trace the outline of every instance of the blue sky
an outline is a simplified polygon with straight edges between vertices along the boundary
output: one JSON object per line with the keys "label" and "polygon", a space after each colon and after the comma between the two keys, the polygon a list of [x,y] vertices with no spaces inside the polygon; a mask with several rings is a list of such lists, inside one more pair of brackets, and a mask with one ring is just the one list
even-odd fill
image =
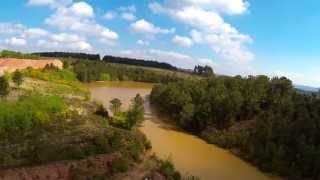
{"label": "blue sky", "polygon": [[310,0],[294,3],[290,0],[197,0],[66,0],[5,0],[0,8],[0,49],[9,49],[27,52],[40,51],[74,51],[116,55],[150,59],[166,62],[184,68],[192,68],[195,64],[211,65],[217,73],[231,75],[266,74],[270,76],[287,76],[297,84],[320,86],[320,43],[319,29],[320,25],[320,2],[316,0]]}

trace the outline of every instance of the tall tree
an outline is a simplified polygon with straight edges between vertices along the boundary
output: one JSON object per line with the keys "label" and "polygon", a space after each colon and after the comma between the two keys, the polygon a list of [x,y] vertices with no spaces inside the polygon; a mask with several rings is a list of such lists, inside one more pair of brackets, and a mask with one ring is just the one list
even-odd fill
{"label": "tall tree", "polygon": [[110,101],[111,105],[110,108],[114,115],[120,112],[122,103],[121,104],[121,100],[117,98],[115,98]]}
{"label": "tall tree", "polygon": [[18,86],[20,86],[23,82],[23,74],[18,70],[16,70],[13,75],[12,79],[14,83]]}
{"label": "tall tree", "polygon": [[1,76],[0,79],[0,96],[4,96],[8,95],[10,91],[8,78],[5,76]]}

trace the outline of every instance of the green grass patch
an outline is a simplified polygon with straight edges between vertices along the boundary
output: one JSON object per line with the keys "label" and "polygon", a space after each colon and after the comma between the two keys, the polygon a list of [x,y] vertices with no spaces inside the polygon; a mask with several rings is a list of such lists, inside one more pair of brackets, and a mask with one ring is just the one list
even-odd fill
{"label": "green grass patch", "polygon": [[14,135],[23,134],[34,127],[44,125],[51,122],[54,119],[64,118],[67,114],[67,107],[63,100],[59,97],[55,96],[46,96],[42,97],[36,96],[29,97],[22,97],[17,101],[0,101],[0,137],[10,137],[10,135]]}

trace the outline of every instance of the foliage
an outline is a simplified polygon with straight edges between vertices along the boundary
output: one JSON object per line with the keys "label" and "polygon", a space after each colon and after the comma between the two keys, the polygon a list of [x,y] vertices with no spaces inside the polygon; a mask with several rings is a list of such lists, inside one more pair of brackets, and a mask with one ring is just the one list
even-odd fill
{"label": "foliage", "polygon": [[141,97],[138,93],[132,101],[132,103],[128,111],[124,112],[120,110],[121,105],[121,101],[118,99],[113,99],[111,102],[111,107],[110,107],[114,114],[111,121],[114,126],[130,130],[131,129],[137,124],[143,120],[144,114],[144,101],[142,97]]}
{"label": "foliage", "polygon": [[214,75],[213,69],[209,66],[207,66],[207,65],[203,67],[204,66],[197,65],[199,66],[195,66],[194,71],[194,73],[202,76],[210,76]]}
{"label": "foliage", "polygon": [[[16,102],[12,101],[8,102],[3,100],[0,105],[0,134],[1,139],[0,144],[0,168],[16,167],[30,165],[37,165],[49,162],[64,160],[81,159],[99,154],[117,154],[125,157],[129,162],[138,160],[147,147],[147,140],[144,134],[137,131],[129,131],[116,128],[109,126],[106,120],[95,114],[96,105],[76,99],[62,101],[61,98],[49,96],[37,97],[26,97],[22,98]],[[80,109],[86,108],[87,114],[81,115],[76,111],[66,109]],[[123,169],[122,165],[124,161],[120,161],[118,168]],[[66,105],[74,107],[75,108],[67,108]]]}
{"label": "foliage", "polygon": [[176,171],[174,166],[170,160],[168,159],[166,160],[160,160],[160,165],[159,169],[160,173],[164,175],[167,178],[165,179],[172,180],[180,180],[181,178],[181,177],[180,173]]}
{"label": "foliage", "polygon": [[0,79],[0,96],[4,96],[8,95],[10,91],[9,82],[8,78],[5,76],[1,76]]}
{"label": "foliage", "polygon": [[13,101],[0,101],[0,137],[4,137],[8,138],[11,136],[23,135],[25,133],[29,130],[38,126],[46,125],[46,124],[58,119],[66,116],[66,106],[62,99],[58,97],[54,96],[43,97],[37,96],[32,96],[28,97],[21,97],[17,102]]}
{"label": "foliage", "polygon": [[70,87],[75,91],[80,92],[86,92],[85,88],[78,80],[75,73],[67,69],[62,70],[56,67],[49,65],[42,69],[43,70],[39,69],[28,68],[24,70],[21,71],[23,75],[24,76],[42,80],[50,82],[57,83],[62,85],[66,85]]}
{"label": "foliage", "polygon": [[110,103],[110,105],[111,103],[110,108],[114,115],[115,114],[116,114],[120,112],[121,110],[121,106],[122,104],[120,99],[116,98],[115,98],[111,100]]}
{"label": "foliage", "polygon": [[152,90],[151,97],[151,101],[156,104],[165,112],[173,116],[173,120],[180,126],[199,135],[205,132],[212,142],[217,143],[225,147],[238,149],[244,157],[249,159],[261,168],[265,170],[279,173],[286,176],[293,178],[301,179],[301,177],[314,179],[320,176],[319,172],[320,158],[315,158],[320,156],[320,129],[318,125],[320,124],[320,100],[318,96],[298,93],[294,90],[291,81],[283,77],[270,79],[265,76],[250,76],[247,78],[237,77],[214,77],[198,81],[186,80],[173,83],[158,85]]}
{"label": "foliage", "polygon": [[118,57],[110,56],[106,55],[105,57],[104,55],[103,61],[110,63],[124,64],[131,65],[141,66],[148,67],[158,68],[162,69],[173,70],[175,71],[178,70],[177,68],[167,63],[159,62],[155,61],[151,61],[139,59],[135,59],[129,58]]}
{"label": "foliage", "polygon": [[67,58],[74,58],[90,60],[100,60],[100,55],[98,54],[92,54],[80,53],[64,52],[42,52],[38,53],[32,53],[35,55],[43,57],[50,57]]}
{"label": "foliage", "polygon": [[39,56],[31,54],[26,54],[18,52],[7,50],[3,50],[2,52],[1,50],[0,57],[6,58],[10,58],[25,59],[39,59]]}
{"label": "foliage", "polygon": [[72,69],[76,74],[77,78],[82,82],[103,81],[107,80],[116,81],[116,80],[123,81],[127,80],[145,82],[150,82],[157,83],[164,82],[162,83],[173,82],[183,78],[178,76],[173,72],[163,72],[144,68],[138,67],[132,67],[123,65],[113,64],[97,61],[88,61],[81,59],[83,60],[71,60]]}
{"label": "foliage", "polygon": [[122,173],[127,171],[129,167],[129,161],[126,157],[122,157],[118,159],[117,159],[113,161],[112,160],[111,167],[111,172],[112,174],[119,173],[119,172]]}
{"label": "foliage", "polygon": [[104,104],[99,104],[96,111],[96,114],[106,118],[109,118],[109,113],[108,112],[103,105]]}
{"label": "foliage", "polygon": [[16,70],[13,75],[12,79],[14,83],[18,86],[20,86],[23,82],[23,74],[20,72],[22,71]]}

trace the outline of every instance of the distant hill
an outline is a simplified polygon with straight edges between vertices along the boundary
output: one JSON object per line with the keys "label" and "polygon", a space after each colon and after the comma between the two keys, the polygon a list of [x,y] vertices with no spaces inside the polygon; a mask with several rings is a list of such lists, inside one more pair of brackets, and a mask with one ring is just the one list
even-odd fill
{"label": "distant hill", "polygon": [[43,57],[52,57],[59,58],[57,57],[64,58],[72,58],[79,59],[96,60],[100,60],[100,55],[98,54],[93,54],[81,53],[65,52],[36,52],[38,53],[33,53],[33,55],[37,55]]}
{"label": "distant hill", "polygon": [[[148,60],[138,59],[123,57],[119,57],[107,55],[105,56],[104,56],[102,60],[106,62],[120,64],[133,65],[140,66],[157,68],[176,71],[178,70],[178,68],[172,65],[167,63],[154,61]],[[69,58],[82,59],[91,60],[95,60],[100,61],[101,59],[99,54],[76,53],[73,52],[38,52],[31,54],[42,57]]]}
{"label": "distant hill", "polygon": [[310,92],[319,92],[319,88],[317,88],[309,86],[299,85],[295,85],[295,88],[299,90]]}
{"label": "distant hill", "polygon": [[111,63],[123,64],[130,65],[135,65],[140,66],[157,68],[170,70],[174,70],[174,71],[178,70],[178,68],[167,63],[154,61],[148,60],[137,59],[120,57],[110,56],[106,55],[105,57],[104,55],[103,61]]}

